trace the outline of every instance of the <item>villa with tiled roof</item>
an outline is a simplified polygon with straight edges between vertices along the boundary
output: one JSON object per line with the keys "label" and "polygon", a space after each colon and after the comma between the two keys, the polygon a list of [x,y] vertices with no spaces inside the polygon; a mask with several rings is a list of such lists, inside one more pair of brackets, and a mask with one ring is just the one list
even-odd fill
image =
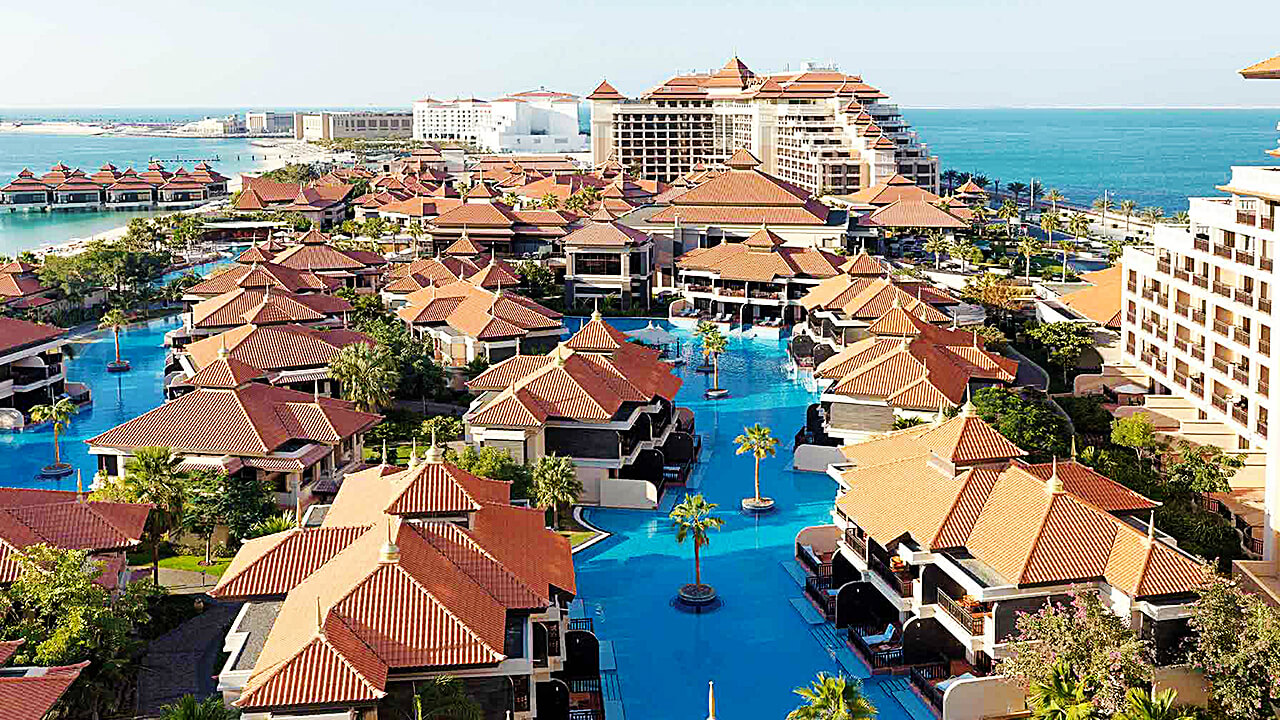
{"label": "villa with tiled roof", "polygon": [[304,709],[320,717],[413,716],[412,697],[416,682],[440,675],[457,676],[488,717],[522,719],[563,717],[569,705],[601,715],[604,707],[594,649],[594,638],[569,626],[569,605],[577,590],[569,540],[546,528],[542,509],[512,506],[509,483],[480,478],[443,462],[439,448],[431,448],[421,462],[415,452],[407,468],[382,465],[348,475],[322,521],[247,542],[222,576],[212,596],[245,603],[226,637],[229,655],[217,677],[223,697],[251,717],[278,717]]}
{"label": "villa with tiled roof", "polygon": [[897,418],[931,419],[939,413],[960,407],[971,392],[988,385],[1007,385],[1015,381],[1019,362],[986,349],[984,340],[975,333],[944,329],[931,324],[898,303],[896,296],[894,305],[867,328],[870,335],[821,362],[813,372],[821,390],[820,403],[823,434],[838,441],[858,440],[891,430]]}
{"label": "villa with tiled roof", "polygon": [[653,289],[654,257],[654,242],[648,234],[619,222],[607,207],[601,207],[580,227],[564,238],[565,264],[565,297],[568,308],[582,301],[612,296],[618,299],[622,308],[649,306]]}
{"label": "villa with tiled roof", "polygon": [[494,192],[482,181],[478,181],[466,195],[463,204],[439,215],[428,224],[432,248],[454,254],[462,254],[452,248],[455,242],[467,237],[479,252],[495,252],[499,255],[506,256],[545,252],[557,246],[578,216],[565,210],[518,210],[498,200]]}
{"label": "villa with tiled roof", "polygon": [[344,327],[351,304],[339,297],[316,292],[298,293],[276,289],[276,280],[264,272],[251,272],[238,279],[235,288],[206,299],[189,301],[189,310],[183,315],[184,325],[166,334],[166,344],[179,347],[202,337],[214,335],[244,324],[265,325],[296,324],[320,328]]}
{"label": "villa with tiled roof", "polygon": [[[60,699],[78,678],[82,670],[89,666],[89,661],[84,661],[72,665],[47,667],[41,666],[14,666],[0,667],[0,707],[6,710],[6,720],[44,720],[56,707],[70,711],[70,705],[60,704]],[[6,666],[25,644],[25,640],[0,641],[0,666]]]}
{"label": "villa with tiled roof", "polygon": [[54,289],[44,286],[38,275],[39,268],[29,263],[21,261],[13,261],[0,265],[0,305],[7,309],[21,313],[31,309],[48,306],[57,302],[53,297]]}
{"label": "villa with tiled roof", "polygon": [[707,316],[736,324],[748,324],[765,321],[779,321],[787,326],[803,320],[803,309],[800,300],[824,279],[839,276],[846,260],[836,254],[821,250],[787,245],[771,226],[761,226],[744,241],[725,241],[712,246],[695,248],[677,258],[678,282],[685,305]]}
{"label": "villa with tiled roof", "polygon": [[380,286],[387,266],[387,259],[378,253],[365,250],[341,249],[332,245],[330,236],[312,228],[294,243],[273,255],[272,263],[297,271],[317,275],[327,283],[337,280],[342,282],[340,287],[348,287],[359,293],[375,293]]}
{"label": "villa with tiled roof", "polygon": [[76,397],[76,402],[88,402],[90,390],[77,383],[67,383],[63,349],[67,341],[67,330],[55,326],[0,316],[0,428],[21,429],[25,424],[25,416],[35,405],[48,403],[50,397],[56,397],[68,392]]}
{"label": "villa with tiled roof", "polygon": [[353,403],[265,384],[265,373],[219,350],[219,356],[186,381],[194,390],[88,440],[89,453],[98,457],[100,482],[116,479],[124,475],[126,462],[139,447],[166,446],[183,459],[183,470],[211,468],[260,480],[275,491],[278,504],[292,508],[332,493],[344,473],[362,464],[364,433],[382,420],[379,415],[357,411]]}
{"label": "villa with tiled roof", "polygon": [[191,173],[182,168],[169,173],[159,161],[152,161],[145,172],[139,173],[132,168],[121,171],[108,162],[91,175],[57,162],[47,174],[38,177],[28,169],[23,169],[14,180],[0,188],[0,205],[32,210],[53,208],[97,209],[152,208],[176,209],[193,207],[227,193],[227,179],[205,163],[199,163]]}
{"label": "villa with tiled roof", "polygon": [[604,81],[590,95],[593,163],[612,157],[644,176],[670,183],[700,163],[713,164],[726,161],[742,145],[764,161],[763,169],[811,192],[851,193],[901,173],[929,190],[937,190],[939,164],[905,121],[897,105],[886,102],[889,96],[855,76],[832,67],[757,74],[736,57],[716,71],[677,75],[636,97],[627,97]]}
{"label": "villa with tiled roof", "polygon": [[513,265],[492,253],[488,254],[461,255],[443,254],[433,258],[422,258],[399,264],[388,273],[388,283],[382,288],[381,295],[384,302],[393,309],[404,305],[409,295],[425,288],[450,284],[459,280],[465,280],[484,289],[496,291],[504,288],[516,288],[522,280]]}
{"label": "villa with tiled roof", "polygon": [[0,487],[0,585],[7,585],[17,579],[21,570],[17,556],[32,545],[43,544],[62,549],[87,550],[93,560],[103,562],[103,568],[96,582],[111,590],[121,586],[127,579],[126,551],[134,550],[143,536],[152,505],[87,500],[83,493],[48,490]]}
{"label": "villa with tiled roof", "polygon": [[194,389],[189,383],[202,369],[216,362],[225,350],[228,356],[262,373],[270,384],[305,392],[317,392],[328,397],[341,397],[340,382],[330,377],[329,364],[343,347],[355,343],[374,344],[373,339],[362,333],[342,328],[324,330],[288,323],[267,325],[247,324],[195,341],[183,347],[166,369],[167,392],[172,396]]}
{"label": "villa with tiled roof", "polygon": [[1020,450],[966,408],[958,417],[880,436],[841,448],[845,461],[828,468],[841,487],[832,512],[834,524],[804,528],[796,539],[797,557],[807,569],[806,596],[847,631],[851,643],[875,671],[910,672],[912,683],[939,713],[957,675],[972,683],[985,682],[994,662],[1007,656],[1019,614],[1035,612],[1050,602],[1065,603],[1071,590],[1099,592],[1110,609],[1130,622],[1139,636],[1150,641],[1157,664],[1173,656],[1189,632],[1188,617],[1206,573],[1199,561],[1179,549],[1150,523],[1157,504],[1073,460],[1029,465]]}
{"label": "villa with tiled roof", "polygon": [[596,314],[580,330],[546,355],[516,355],[490,367],[466,385],[477,395],[463,419],[468,443],[503,449],[519,462],[531,462],[551,453],[571,457],[583,486],[582,502],[614,507],[655,508],[667,478],[680,476],[697,454],[692,413],[673,404],[682,382],[659,357],[659,351],[639,346]]}
{"label": "villa with tiled roof", "polygon": [[[396,312],[416,337],[431,341],[435,360],[446,367],[459,368],[481,358],[491,364],[519,354],[543,354],[556,346],[564,330],[561,314],[508,290],[490,290],[468,280],[456,280],[449,284],[431,285],[407,295],[406,304]],[[478,272],[473,278],[482,279]]]}
{"label": "villa with tiled roof", "polygon": [[343,221],[352,196],[353,185],[338,183],[319,183],[308,185],[297,183],[280,182],[242,174],[242,189],[231,209],[238,212],[249,213],[273,210],[298,213],[311,222],[314,228],[326,228]]}
{"label": "villa with tiled roof", "polygon": [[825,279],[811,288],[798,302],[806,314],[806,323],[797,330],[819,343],[840,349],[869,335],[868,327],[895,306],[900,306],[917,317],[931,324],[940,325],[952,323],[954,319],[943,309],[960,304],[958,300],[924,282],[916,281],[900,281],[887,275],[876,276],[869,273],[874,269],[863,260],[847,267],[868,274],[852,274],[844,272]]}

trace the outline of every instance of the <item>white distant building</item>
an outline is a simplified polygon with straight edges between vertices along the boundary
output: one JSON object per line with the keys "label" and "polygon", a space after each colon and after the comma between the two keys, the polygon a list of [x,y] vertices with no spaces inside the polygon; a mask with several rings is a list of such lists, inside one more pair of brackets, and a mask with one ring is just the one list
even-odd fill
{"label": "white distant building", "polygon": [[226,117],[207,117],[201,120],[182,125],[177,128],[178,132],[200,135],[231,135],[245,132],[245,126],[236,115],[230,115]]}
{"label": "white distant building", "polygon": [[348,138],[370,139],[385,138],[408,138],[411,134],[412,114],[405,111],[377,111],[341,112],[319,111],[321,112],[294,113],[293,130],[295,139],[312,141]]}
{"label": "white distant building", "polygon": [[294,113],[279,113],[271,111],[248,111],[245,116],[245,126],[249,133],[262,134],[292,134],[294,130]]}
{"label": "white distant building", "polygon": [[413,110],[413,138],[419,140],[469,143],[493,152],[580,152],[588,149],[591,136],[580,132],[578,116],[579,98],[575,95],[541,89],[517,93],[490,101],[473,98],[460,98],[450,101],[428,98],[414,102]]}

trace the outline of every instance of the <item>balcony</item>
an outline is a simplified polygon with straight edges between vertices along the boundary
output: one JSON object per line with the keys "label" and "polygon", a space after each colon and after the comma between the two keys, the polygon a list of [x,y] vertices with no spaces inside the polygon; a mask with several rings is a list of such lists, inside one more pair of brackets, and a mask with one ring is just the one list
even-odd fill
{"label": "balcony", "polygon": [[832,593],[832,576],[807,576],[805,586],[805,594],[824,614],[827,619],[833,618],[835,614],[836,602],[836,595]]}
{"label": "balcony", "polygon": [[1171,274],[1171,263],[1167,260],[1157,260],[1157,270],[1162,274],[1167,275]]}
{"label": "balcony", "polygon": [[1193,241],[1193,245],[1195,249],[1204,252],[1210,252],[1210,243],[1207,237],[1197,236]]}
{"label": "balcony", "polygon": [[[903,647],[899,644],[879,643],[873,646],[868,644],[864,638],[883,632],[884,627],[864,626],[850,626],[848,630],[848,636],[852,644],[864,657],[873,669],[890,668],[903,665]],[[895,628],[894,635],[901,635]]]}
{"label": "balcony", "polygon": [[1237,250],[1235,254],[1235,260],[1240,263],[1252,266],[1255,261],[1255,255],[1251,252],[1243,250]]}
{"label": "balcony", "polygon": [[1267,422],[1260,420],[1257,424],[1257,431],[1260,436],[1266,439],[1268,432]]}
{"label": "balcony", "polygon": [[1247,369],[1237,365],[1232,367],[1232,378],[1237,382],[1247,387],[1249,383],[1249,373]]}
{"label": "balcony", "polygon": [[1218,357],[1213,357],[1212,364],[1215,370],[1216,370],[1224,375],[1230,375],[1230,363],[1226,359]]}
{"label": "balcony", "polygon": [[1239,303],[1252,307],[1253,303],[1253,296],[1252,292],[1242,289],[1236,289],[1233,294],[1234,300]]}
{"label": "balcony", "polygon": [[1153,300],[1155,296],[1155,292],[1154,288],[1147,287],[1149,288],[1145,288],[1140,292],[1143,299],[1149,300]]}
{"label": "balcony", "polygon": [[1159,339],[1167,341],[1168,339],[1168,333],[1167,326],[1161,325],[1156,327],[1155,334]]}
{"label": "balcony", "polygon": [[1257,305],[1258,309],[1266,313],[1271,313],[1271,301],[1267,298],[1259,297]]}
{"label": "balcony", "polygon": [[1234,405],[1231,409],[1232,418],[1239,423],[1247,426],[1248,422],[1248,409],[1246,406],[1238,405]]}
{"label": "balcony", "polygon": [[1269,382],[1264,380],[1259,380],[1257,386],[1258,393],[1264,397],[1269,397]]}
{"label": "balcony", "polygon": [[1225,414],[1228,413],[1228,405],[1225,396],[1214,394],[1211,401],[1214,408]]}
{"label": "balcony", "polygon": [[1259,352],[1266,356],[1270,356],[1270,344],[1268,340],[1259,340],[1258,347]]}
{"label": "balcony", "polygon": [[1231,335],[1232,326],[1227,322],[1219,319],[1215,319],[1213,325],[1215,332],[1225,337],[1230,337]]}
{"label": "balcony", "polygon": [[1175,383],[1185,388],[1188,386],[1189,380],[1188,376],[1180,372],[1174,371],[1173,378]]}
{"label": "balcony", "polygon": [[1205,360],[1205,350],[1203,346],[1199,345],[1193,345],[1191,349],[1191,353],[1194,358],[1201,361]]}
{"label": "balcony", "polygon": [[1175,303],[1174,309],[1177,314],[1190,319],[1191,308],[1187,305],[1179,303]]}
{"label": "balcony", "polygon": [[1215,244],[1213,247],[1213,255],[1227,259],[1232,259],[1232,247],[1224,244]]}
{"label": "balcony", "polygon": [[970,636],[981,636],[984,630],[987,611],[981,604],[968,599],[957,600],[952,598],[939,588],[937,592],[937,604],[946,614],[958,622]]}
{"label": "balcony", "polygon": [[905,598],[909,598],[913,596],[914,579],[909,575],[909,571],[903,572],[895,572],[888,567],[876,555],[871,555],[869,562],[870,568],[886,582],[892,590],[896,591],[899,596]]}
{"label": "balcony", "polygon": [[1249,212],[1237,211],[1236,216],[1236,222],[1240,224],[1252,226],[1256,225],[1257,215]]}
{"label": "balcony", "polygon": [[1249,346],[1250,342],[1249,331],[1247,328],[1236,326],[1233,330],[1232,336],[1235,341],[1247,347]]}
{"label": "balcony", "polygon": [[1190,344],[1188,340],[1180,337],[1175,337],[1173,341],[1174,347],[1185,353],[1189,352],[1190,348]]}
{"label": "balcony", "polygon": [[1232,298],[1232,288],[1229,286],[1219,281],[1213,281],[1213,292],[1227,298]]}
{"label": "balcony", "polygon": [[1273,271],[1273,259],[1268,257],[1263,257],[1259,259],[1259,269],[1266,271]]}
{"label": "balcony", "polygon": [[1191,312],[1191,319],[1195,322],[1201,325],[1204,325],[1206,321],[1206,312],[1203,310],[1194,310],[1194,308]]}
{"label": "balcony", "polygon": [[1207,278],[1202,276],[1197,275],[1192,277],[1192,282],[1194,285],[1203,289],[1207,289],[1209,285],[1208,284],[1209,282]]}
{"label": "balcony", "polygon": [[1136,311],[1132,310],[1128,310],[1126,313],[1126,320],[1131,324],[1137,323],[1137,318]]}
{"label": "balcony", "polygon": [[1177,279],[1186,282],[1190,280],[1190,271],[1183,269],[1175,269],[1173,272],[1173,276]]}
{"label": "balcony", "polygon": [[1204,398],[1204,386],[1201,380],[1193,378],[1190,384],[1190,389],[1194,396],[1198,398]]}
{"label": "balcony", "polygon": [[1266,230],[1274,230],[1274,218],[1265,216],[1262,217],[1259,225],[1261,229]]}
{"label": "balcony", "polygon": [[1141,324],[1143,331],[1149,334],[1154,334],[1155,330],[1155,327],[1153,322],[1149,320],[1144,320]]}
{"label": "balcony", "polygon": [[856,528],[850,527],[845,530],[844,537],[845,542],[855,553],[859,557],[865,560],[868,556],[866,540],[858,535]]}

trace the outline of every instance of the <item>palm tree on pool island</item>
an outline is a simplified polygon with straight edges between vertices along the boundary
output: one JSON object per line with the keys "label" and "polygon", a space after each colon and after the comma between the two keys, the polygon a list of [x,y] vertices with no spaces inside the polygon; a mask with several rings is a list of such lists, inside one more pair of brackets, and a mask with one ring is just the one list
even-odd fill
{"label": "palm tree on pool island", "polygon": [[700,549],[710,543],[709,531],[723,526],[724,520],[711,514],[719,505],[707,502],[701,494],[688,496],[673,508],[669,516],[676,530],[676,541],[682,545],[686,539],[692,539],[694,550],[695,572],[695,583],[683,586],[680,594],[690,599],[702,599],[708,601],[714,598],[714,590],[701,582],[700,565]]}
{"label": "palm tree on pool island", "polygon": [[31,408],[30,413],[32,420],[37,423],[52,422],[54,437],[55,460],[54,464],[45,469],[54,470],[69,467],[69,465],[61,461],[60,455],[59,434],[77,410],[76,405],[68,399],[62,399],[55,403],[38,405]]}
{"label": "palm tree on pool island", "polygon": [[711,361],[713,369],[713,386],[708,392],[718,394],[721,390],[718,380],[718,357],[727,350],[728,342],[727,337],[716,327],[712,325],[711,330],[701,337],[702,353],[705,358]]}
{"label": "palm tree on pool island", "polygon": [[553,529],[560,529],[560,505],[576,503],[583,490],[582,483],[578,478],[571,458],[553,453],[538,459],[533,467],[532,474],[534,498],[539,506],[551,508],[553,513]]}
{"label": "palm tree on pool island", "polygon": [[744,427],[744,433],[737,436],[734,441],[737,445],[736,455],[751,453],[754,458],[754,498],[743,499],[743,507],[749,510],[763,510],[771,508],[774,503],[772,499],[761,497],[759,468],[761,460],[767,457],[776,455],[776,448],[779,442],[777,438],[772,436],[770,428],[757,423],[748,427]]}
{"label": "palm tree on pool island", "polygon": [[105,313],[98,324],[99,329],[109,329],[113,331],[115,347],[115,361],[108,365],[109,369],[124,369],[128,367],[128,363],[122,360],[120,354],[120,329],[128,325],[128,318],[120,308],[113,308]]}
{"label": "palm tree on pool island", "polygon": [[871,720],[877,716],[877,710],[863,692],[860,681],[842,676],[833,676],[821,671],[810,686],[798,688],[792,691],[806,702],[788,714],[787,720]]}

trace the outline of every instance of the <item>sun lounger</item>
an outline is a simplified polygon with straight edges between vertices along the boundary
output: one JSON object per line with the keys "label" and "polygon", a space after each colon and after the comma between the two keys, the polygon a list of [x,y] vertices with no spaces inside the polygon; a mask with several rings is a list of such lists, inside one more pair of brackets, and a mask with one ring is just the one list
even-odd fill
{"label": "sun lounger", "polygon": [[961,675],[949,678],[940,682],[935,686],[938,691],[944,691],[954,683],[961,680],[975,678],[976,676],[969,672],[967,672]]}
{"label": "sun lounger", "polygon": [[882,633],[875,635],[862,636],[862,640],[869,646],[886,643],[893,639],[895,632],[894,626],[890,623]]}

